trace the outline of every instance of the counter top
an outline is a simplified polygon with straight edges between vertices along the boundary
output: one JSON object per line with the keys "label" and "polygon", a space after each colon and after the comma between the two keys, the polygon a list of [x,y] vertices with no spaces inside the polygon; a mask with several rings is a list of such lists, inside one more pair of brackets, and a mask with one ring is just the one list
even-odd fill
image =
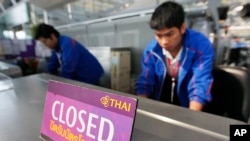
{"label": "counter top", "polygon": [[13,77],[13,78],[22,76],[22,72],[20,67],[15,65],[10,64],[0,61],[0,73],[2,73],[11,77]]}
{"label": "counter top", "polygon": [[210,141],[229,141],[229,129],[231,124],[246,124],[246,123],[239,121],[206,113],[202,112],[197,112],[184,108],[144,98],[99,87],[51,75],[43,73],[44,74],[39,74],[23,77],[13,79],[14,89],[3,91],[0,92],[0,131],[1,141],[33,141],[40,140],[39,138],[45,100],[48,82],[50,79],[68,83],[114,93],[138,98],[138,107],[132,137],[132,141],[199,141],[203,140]]}

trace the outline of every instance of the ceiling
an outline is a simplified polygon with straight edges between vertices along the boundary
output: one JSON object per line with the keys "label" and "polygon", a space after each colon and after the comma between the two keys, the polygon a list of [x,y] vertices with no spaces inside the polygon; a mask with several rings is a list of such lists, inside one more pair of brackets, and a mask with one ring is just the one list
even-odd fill
{"label": "ceiling", "polygon": [[30,2],[39,7],[45,10],[50,10],[57,7],[65,4],[70,2],[74,2],[76,0],[29,0]]}
{"label": "ceiling", "polygon": [[[32,5],[31,10],[34,14],[32,21],[35,19],[35,23],[40,22],[46,22],[51,23],[54,25],[61,25],[68,24],[80,21],[84,21],[94,19],[115,15],[120,14],[133,12],[143,10],[153,9],[158,5],[167,0],[0,0],[0,15],[3,15],[19,3],[29,1]],[[178,2],[183,4],[198,1],[205,1],[203,0],[175,0]],[[47,18],[44,18],[45,13]]]}
{"label": "ceiling", "polygon": [[[65,24],[92,19],[99,18],[112,15],[131,12],[135,11],[151,9],[155,7],[166,0],[0,0],[0,12],[2,15],[10,9],[14,7],[19,3],[28,1],[36,7],[35,10],[36,17],[39,18],[44,17],[45,10],[49,21],[56,25],[60,25]],[[221,0],[221,5],[230,5],[240,3],[245,3],[250,2],[250,0]],[[203,2],[208,0],[174,0],[183,4],[194,2]]]}
{"label": "ceiling", "polygon": [[115,11],[117,12],[118,11],[123,10],[130,6],[134,2],[137,0],[80,0],[68,1],[62,0],[52,5],[47,5],[49,6],[43,5],[41,6],[37,4],[41,1],[37,0],[30,0],[30,2],[38,7],[42,8],[43,10],[36,10],[36,14],[41,15],[43,14],[43,11],[46,10],[48,15],[48,21],[54,24],[55,25],[59,25],[77,22],[86,20],[99,18],[104,17]]}

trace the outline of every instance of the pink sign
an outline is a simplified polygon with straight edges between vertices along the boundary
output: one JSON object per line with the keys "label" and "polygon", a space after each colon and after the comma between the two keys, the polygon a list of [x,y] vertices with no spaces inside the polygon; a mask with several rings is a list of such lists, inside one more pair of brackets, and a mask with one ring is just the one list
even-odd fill
{"label": "pink sign", "polygon": [[137,99],[114,94],[93,89],[76,86],[60,82],[54,81],[50,81],[48,87],[43,118],[41,130],[41,135],[49,140],[60,141],[125,141],[129,141],[131,137],[136,110],[137,103]]}

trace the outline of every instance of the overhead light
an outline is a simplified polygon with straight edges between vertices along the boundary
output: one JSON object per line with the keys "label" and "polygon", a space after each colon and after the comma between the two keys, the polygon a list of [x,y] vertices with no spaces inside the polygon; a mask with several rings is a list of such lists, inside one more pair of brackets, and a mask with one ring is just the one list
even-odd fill
{"label": "overhead light", "polygon": [[123,6],[126,8],[130,6],[129,3],[127,3]]}
{"label": "overhead light", "polygon": [[71,5],[69,4],[67,4],[67,8],[69,19],[72,19],[72,12]]}
{"label": "overhead light", "polygon": [[244,26],[230,26],[229,29],[232,30],[245,30],[250,29],[250,26],[246,25]]}
{"label": "overhead light", "polygon": [[241,5],[236,7],[232,10],[235,12],[238,12],[242,10],[243,8],[243,6]]}

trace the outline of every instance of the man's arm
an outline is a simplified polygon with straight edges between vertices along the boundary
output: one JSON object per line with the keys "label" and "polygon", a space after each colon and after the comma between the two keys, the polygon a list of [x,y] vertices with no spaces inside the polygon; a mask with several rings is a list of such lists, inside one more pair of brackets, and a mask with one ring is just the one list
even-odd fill
{"label": "man's arm", "polygon": [[141,58],[142,71],[137,81],[136,86],[136,91],[137,95],[143,97],[147,97],[151,94],[153,93],[153,88],[155,84],[154,71],[155,71],[154,62],[152,60],[152,54],[151,56],[150,52],[144,52],[142,59]]}
{"label": "man's arm", "polygon": [[192,65],[193,76],[191,82],[189,82],[189,88],[188,86],[189,93],[189,97],[190,101],[189,105],[189,109],[194,110],[201,111],[204,105],[209,101],[211,101],[211,94],[210,90],[212,85],[213,80],[212,73],[213,61],[214,51],[212,45],[209,43],[202,43],[206,45],[200,50],[191,49],[191,51],[195,51],[197,53],[196,54],[193,66]]}
{"label": "man's arm", "polygon": [[71,39],[64,41],[62,41],[61,49],[62,47],[62,60],[63,58],[62,63],[63,63],[62,66],[62,70],[60,74],[62,76],[66,78],[72,78],[72,74],[75,70],[79,62],[80,53],[77,48],[76,43],[75,44],[73,39],[69,40]]}
{"label": "man's arm", "polygon": [[54,74],[59,73],[57,71],[59,70],[57,70],[60,66],[60,64],[58,60],[59,59],[61,58],[58,58],[55,52],[56,51],[52,51],[52,53],[48,63],[48,72]]}

